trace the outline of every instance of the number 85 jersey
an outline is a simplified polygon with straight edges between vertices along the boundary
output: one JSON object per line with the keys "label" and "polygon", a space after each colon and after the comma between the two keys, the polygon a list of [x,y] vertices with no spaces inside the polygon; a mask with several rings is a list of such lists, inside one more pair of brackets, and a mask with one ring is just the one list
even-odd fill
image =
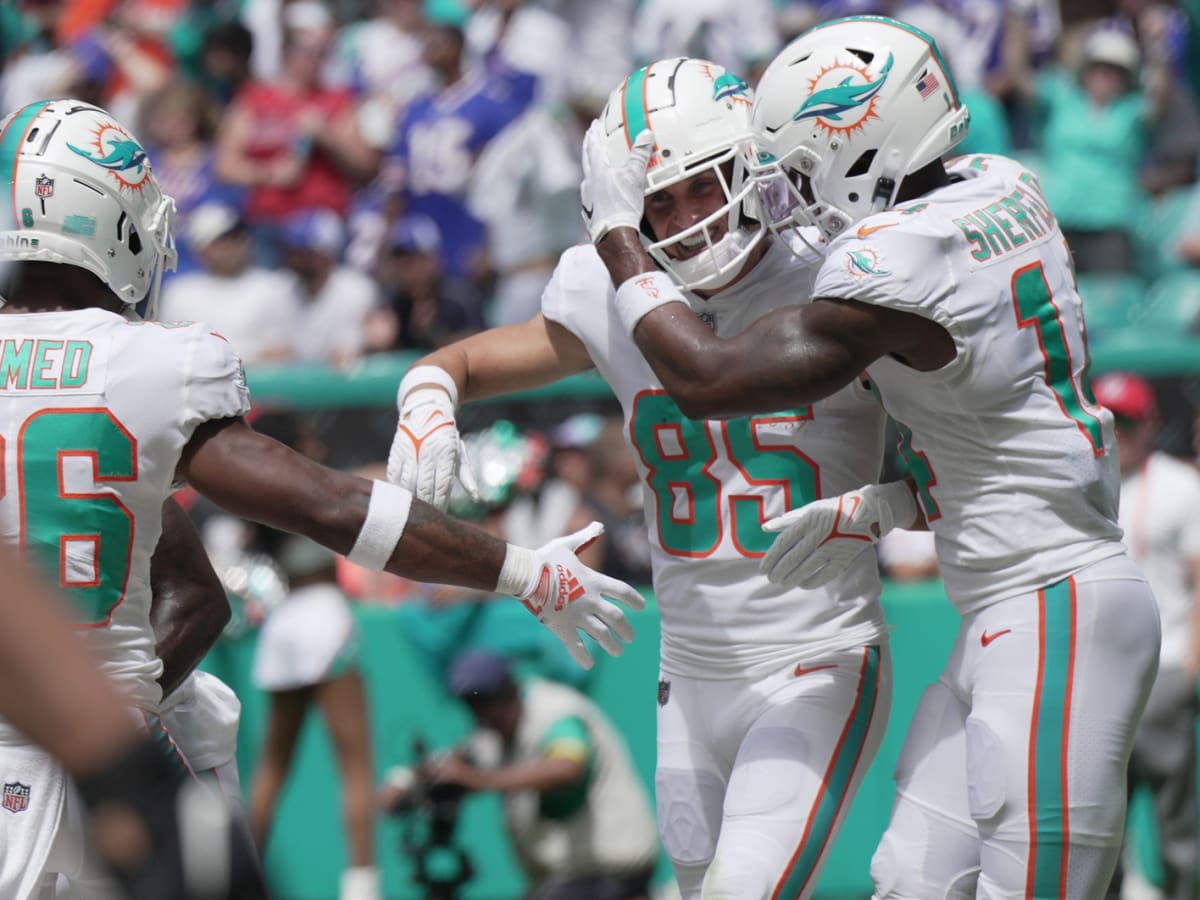
{"label": "number 85 jersey", "polygon": [[140,323],[98,308],[58,312],[3,315],[0,351],[0,533],[5,541],[16,544],[68,601],[75,620],[107,673],[139,707],[155,710],[161,694],[156,680],[161,670],[150,625],[150,561],[161,532],[161,507],[171,492],[181,452],[197,425],[209,419],[241,416],[249,410],[248,394],[238,358],[228,343],[201,323]]}
{"label": "number 85 jersey", "polygon": [[[571,331],[586,347],[595,366],[614,391],[623,409],[626,439],[641,475],[656,597],[661,617],[661,667],[668,674],[709,678],[751,678],[818,654],[878,642],[886,631],[878,600],[881,587],[874,553],[863,553],[843,578],[817,590],[784,589],[767,581],[758,564],[775,537],[760,527],[765,520],[813,500],[833,496],[877,480],[881,468],[884,414],[869,389],[857,382],[821,402],[794,410],[727,420],[694,421],[685,417],[667,394],[613,312],[611,280],[592,246],[584,245],[565,252],[542,298],[543,315]],[[785,246],[774,241],[758,264],[738,282],[710,298],[688,297],[693,309],[721,335],[734,334],[777,306],[807,301],[814,261],[797,259]]]}

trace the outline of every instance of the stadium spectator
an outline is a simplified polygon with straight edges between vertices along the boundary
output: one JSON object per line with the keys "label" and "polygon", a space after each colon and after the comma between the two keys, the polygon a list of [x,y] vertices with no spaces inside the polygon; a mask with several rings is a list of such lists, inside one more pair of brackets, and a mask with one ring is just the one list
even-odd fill
{"label": "stadium spectator", "polygon": [[535,101],[540,105],[555,106],[561,103],[568,70],[579,63],[570,54],[573,38],[564,20],[545,5],[527,0],[483,0],[477,2],[464,28],[468,65],[481,67],[494,78],[506,81],[526,102]]}
{"label": "stadium spectator", "polygon": [[483,149],[474,167],[466,202],[471,213],[486,225],[488,256],[496,280],[485,312],[489,327],[526,321],[540,309],[541,293],[550,279],[559,255],[585,235],[578,215],[578,186],[581,175],[578,160],[578,144],[555,116],[542,106],[534,106],[513,122]]}
{"label": "stadium spectator", "polygon": [[1104,24],[1093,29],[1084,40],[1078,77],[1061,70],[1042,71],[1034,79],[1021,82],[1031,95],[1038,120],[1037,143],[1042,162],[1038,173],[1051,207],[1055,210],[1079,271],[1129,274],[1137,269],[1131,229],[1147,198],[1139,182],[1139,170],[1168,97],[1170,80],[1157,64],[1143,72],[1140,52],[1135,38],[1119,27]]}
{"label": "stadium spectator", "polygon": [[[605,898],[609,900],[646,900],[658,850],[654,816],[623,739],[603,711],[584,695],[569,687],[533,677],[518,682],[503,656],[478,650],[456,658],[448,680],[449,691],[469,707],[477,727],[493,739],[472,741],[472,746],[498,746],[495,760],[469,760],[461,753],[445,753],[430,764],[424,776],[441,785],[457,785],[472,792],[495,791],[502,795],[506,829],[519,863],[530,881],[527,896],[536,900],[571,900],[575,898]],[[380,795],[384,808],[394,808],[406,793],[403,782],[385,784]]]}
{"label": "stadium spectator", "polygon": [[[1120,520],[1126,545],[1152,585],[1163,626],[1158,672],[1137,731],[1129,768],[1129,790],[1148,788],[1152,796],[1159,857],[1164,877],[1163,900],[1196,900],[1200,893],[1200,815],[1197,808],[1197,755],[1196,722],[1200,709],[1197,693],[1197,676],[1200,671],[1200,500],[1200,475],[1193,466],[1154,448],[1160,425],[1154,389],[1145,379],[1130,373],[1117,372],[1104,375],[1093,384],[1095,398],[1115,416],[1121,473]],[[1115,899],[1120,893],[1122,874],[1119,866],[1108,896]]]}
{"label": "stadium spectator", "polygon": [[346,90],[326,88],[321,81],[322,67],[331,38],[330,21],[311,17],[307,10],[324,7],[306,2],[291,5],[284,10],[283,68],[277,80],[252,82],[242,89],[225,115],[217,140],[217,174],[222,180],[249,188],[247,218],[256,235],[260,260],[271,265],[277,262],[277,238],[282,222],[295,212],[323,206],[344,216],[348,210],[354,185],[372,176],[377,159],[358,133],[353,96]]}
{"label": "stadium spectator", "polygon": [[208,203],[194,210],[188,219],[185,235],[201,264],[201,269],[173,279],[164,286],[160,317],[167,321],[204,321],[239,348],[242,361],[247,365],[288,358],[292,353],[294,327],[300,312],[297,302],[289,290],[288,277],[282,273],[252,264],[251,237],[245,222],[236,209],[220,203]]}
{"label": "stadium spectator", "polygon": [[147,136],[147,151],[155,162],[155,174],[166,193],[175,199],[177,227],[181,233],[177,246],[179,261],[173,277],[198,269],[200,265],[186,236],[188,214],[206,202],[219,202],[240,210],[244,202],[244,191],[216,180],[213,139],[217,112],[208,94],[195,82],[176,78],[144,101],[140,114],[141,132]]}
{"label": "stadium spectator", "polygon": [[750,85],[754,85],[766,65],[782,45],[775,12],[771,0],[742,0],[732,3],[721,0],[645,0],[636,10],[631,37],[635,61],[642,63],[675,56],[687,56],[709,59],[734,72],[742,73]]}
{"label": "stadium spectator", "polygon": [[278,802],[290,772],[302,727],[312,706],[317,706],[330,736],[342,779],[342,807],[349,848],[349,865],[342,873],[339,900],[381,900],[380,874],[375,864],[372,750],[365,685],[361,672],[358,628],[347,599],[337,583],[337,554],[305,538],[292,535],[283,543],[278,561],[290,584],[286,598],[268,614],[257,645],[253,675],[256,686],[269,693],[269,710],[264,745],[252,782],[249,818],[256,845],[265,853]]}
{"label": "stadium spectator", "polygon": [[439,89],[416,98],[406,110],[393,143],[383,162],[382,181],[389,198],[389,220],[403,213],[424,215],[433,220],[439,230],[442,269],[450,275],[470,278],[482,286],[490,280],[490,265],[487,258],[485,225],[467,209],[466,196],[477,157],[484,147],[529,105],[530,97],[517,90],[511,80],[497,77],[480,66],[466,66],[463,33],[454,26],[433,23],[425,33],[424,59],[434,73]]}
{"label": "stadium spectator", "polygon": [[[372,5],[374,17],[344,25],[337,34],[328,69],[330,85],[352,90],[361,100],[360,125],[369,143],[386,145],[394,134],[400,116],[414,97],[432,88],[432,75],[424,62],[421,36],[424,20],[421,0],[375,0]],[[382,136],[375,140],[376,131]]]}
{"label": "stadium spectator", "polygon": [[396,221],[390,229],[377,266],[376,275],[383,293],[383,306],[370,322],[368,344],[373,350],[435,348],[483,328],[483,298],[478,288],[467,278],[444,273],[442,269],[441,239],[437,225],[427,216],[410,214]]}
{"label": "stadium spectator", "polygon": [[291,292],[299,313],[294,325],[292,355],[296,360],[346,366],[361,357],[366,341],[366,321],[378,303],[378,287],[368,276],[339,262],[346,243],[345,226],[337,214],[326,208],[299,212],[285,221],[281,234],[284,264],[294,277],[291,282]]}
{"label": "stadium spectator", "polygon": [[200,81],[221,107],[228,105],[238,93],[251,79],[251,62],[253,51],[253,34],[240,21],[228,21],[214,26],[204,33],[199,53]]}

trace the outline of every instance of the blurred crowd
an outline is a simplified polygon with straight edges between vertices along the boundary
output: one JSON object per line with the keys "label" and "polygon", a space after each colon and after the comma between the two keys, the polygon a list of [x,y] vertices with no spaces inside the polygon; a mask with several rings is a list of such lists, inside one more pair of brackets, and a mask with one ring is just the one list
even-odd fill
{"label": "blurred crowd", "polygon": [[180,266],[166,283],[163,318],[204,318],[234,341],[248,366],[286,359],[347,365],[369,353],[436,347],[476,330],[531,317],[560,252],[584,237],[577,210],[580,135],[614,87],[636,64],[675,54],[709,57],[751,80],[785,42],[815,22],[846,14],[887,13],[924,28],[936,37],[973,114],[965,151],[1016,154],[1036,170],[1072,244],[1096,334],[1147,324],[1191,328],[1200,309],[1200,193],[1194,186],[1200,141],[1200,57],[1194,8],[1149,0],[831,0],[827,2],[674,0],[124,0],[20,0],[0,7],[0,114],[44,96],[71,95],[99,103],[138,126],[161,182],[179,205]]}

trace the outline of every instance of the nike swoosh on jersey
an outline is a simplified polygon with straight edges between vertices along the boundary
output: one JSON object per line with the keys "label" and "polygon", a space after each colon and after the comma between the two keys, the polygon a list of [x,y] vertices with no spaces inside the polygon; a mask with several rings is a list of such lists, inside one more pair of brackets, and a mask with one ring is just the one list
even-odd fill
{"label": "nike swoosh on jersey", "polygon": [[797,677],[819,671],[838,668],[837,664],[829,664],[819,665],[807,668],[801,663],[796,666],[793,674]]}
{"label": "nike swoosh on jersey", "polygon": [[858,238],[863,239],[879,231],[887,228],[894,227],[900,223],[885,223],[877,225],[860,225],[856,233]]}
{"label": "nike swoosh on jersey", "polygon": [[1011,629],[1004,629],[989,635],[986,631],[982,632],[980,640],[983,647],[987,647],[997,638],[1011,632]]}

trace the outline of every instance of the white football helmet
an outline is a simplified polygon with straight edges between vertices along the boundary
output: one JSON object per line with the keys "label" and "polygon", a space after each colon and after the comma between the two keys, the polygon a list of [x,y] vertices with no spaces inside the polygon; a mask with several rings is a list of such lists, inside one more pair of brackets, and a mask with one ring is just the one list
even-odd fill
{"label": "white football helmet", "polygon": [[[657,61],[634,72],[613,92],[600,115],[608,163],[618,166],[625,161],[638,134],[649,127],[657,142],[647,170],[646,196],[709,169],[715,170],[725,192],[726,202],[709,216],[680,233],[657,240],[644,220],[640,229],[643,243],[654,259],[686,289],[717,290],[732,281],[765,233],[757,219],[757,199],[752,180],[747,175],[746,154],[751,144],[750,115],[753,93],[743,80],[716,63],[700,59],[679,57]],[[704,249],[688,258],[674,259],[667,250],[674,247],[693,247],[702,240]],[[724,219],[727,232],[714,242],[708,228]],[[731,177],[721,167],[732,160]]]}
{"label": "white football helmet", "polygon": [[142,315],[153,318],[163,271],[175,268],[174,201],[162,193],[141,143],[104,110],[81,101],[62,99],[31,103],[0,120],[0,169],[9,179],[10,201],[0,213],[0,260],[64,263],[85,268],[106,283],[130,311],[146,300]]}
{"label": "white football helmet", "polygon": [[771,227],[815,225],[830,239],[861,218],[892,205],[902,179],[940,157],[966,135],[970,114],[961,100],[951,74],[932,38],[917,28],[887,17],[853,16],[817,26],[789,44],[769,65],[760,82],[753,111],[756,162],[754,174]]}

